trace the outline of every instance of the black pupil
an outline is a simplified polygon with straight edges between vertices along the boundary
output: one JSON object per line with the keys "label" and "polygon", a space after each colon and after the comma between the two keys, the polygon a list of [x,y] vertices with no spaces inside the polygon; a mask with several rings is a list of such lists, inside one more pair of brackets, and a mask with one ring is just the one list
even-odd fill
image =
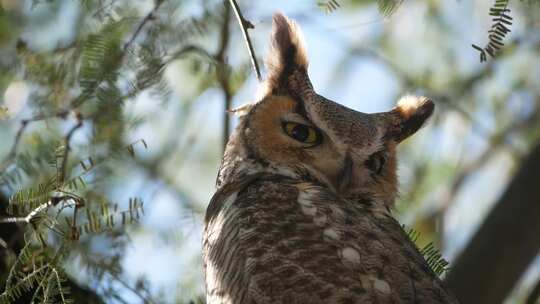
{"label": "black pupil", "polygon": [[306,126],[300,125],[296,125],[292,130],[292,136],[296,139],[303,142],[307,140],[309,135],[309,130]]}

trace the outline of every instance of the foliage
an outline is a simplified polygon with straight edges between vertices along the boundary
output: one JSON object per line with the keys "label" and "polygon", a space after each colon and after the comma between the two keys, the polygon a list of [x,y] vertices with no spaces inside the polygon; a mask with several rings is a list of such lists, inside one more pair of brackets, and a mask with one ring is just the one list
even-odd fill
{"label": "foliage", "polygon": [[[10,197],[5,213],[0,219],[0,225],[18,224],[24,237],[24,247],[13,252],[16,257],[10,264],[8,277],[3,291],[0,296],[0,303],[11,303],[23,299],[31,299],[32,303],[71,303],[73,299],[66,281],[72,282],[73,274],[68,270],[77,258],[89,254],[80,249],[100,235],[121,244],[113,256],[120,257],[126,241],[122,234],[139,221],[144,212],[142,199],[138,197],[125,198],[126,203],[118,204],[107,196],[107,182],[113,178],[115,163],[137,160],[136,153],[141,147],[149,148],[144,139],[125,144],[126,135],[137,124],[124,110],[126,102],[146,92],[167,103],[171,91],[163,75],[168,65],[193,53],[202,55],[192,59],[197,62],[211,61],[207,51],[195,44],[194,40],[204,35],[220,9],[209,8],[199,17],[188,16],[175,21],[166,22],[166,8],[176,4],[156,1],[151,11],[139,16],[133,12],[137,6],[121,1],[81,1],[77,4],[82,14],[73,39],[49,50],[41,50],[21,36],[16,39],[16,53],[12,54],[17,64],[9,67],[10,73],[32,85],[31,100],[27,105],[35,114],[21,121],[9,153],[0,164],[0,185],[2,192]],[[119,257],[116,263],[104,265],[85,260],[95,276],[104,272],[118,275]],[[63,4],[33,1],[31,10],[60,8]],[[9,120],[11,113],[2,106],[2,117]],[[35,125],[49,127],[30,132]]]}
{"label": "foliage", "polygon": [[[144,211],[142,201],[138,198],[130,198],[127,210],[120,211],[118,204],[112,204],[104,198],[97,201],[90,199],[93,195],[88,194],[81,196],[77,193],[86,189],[85,176],[98,168],[96,161],[91,156],[85,162],[80,162],[83,172],[79,175],[60,183],[58,178],[62,167],[57,164],[64,159],[55,160],[54,165],[57,174],[52,176],[44,182],[32,187],[27,187],[14,192],[9,201],[7,212],[13,216],[3,218],[0,222],[7,223],[25,222],[29,227],[27,233],[26,244],[19,254],[17,259],[11,268],[4,292],[0,296],[0,303],[9,303],[30,292],[33,300],[42,303],[71,303],[69,296],[69,289],[63,285],[66,280],[63,262],[66,256],[73,250],[72,246],[84,236],[116,230],[121,227],[137,222]],[[129,144],[124,151],[135,157],[134,144]],[[140,141],[146,148],[146,142]],[[85,211],[81,217],[80,211]],[[78,224],[84,218],[84,223]],[[56,151],[61,152],[63,147]],[[73,212],[67,212],[68,208]]]}

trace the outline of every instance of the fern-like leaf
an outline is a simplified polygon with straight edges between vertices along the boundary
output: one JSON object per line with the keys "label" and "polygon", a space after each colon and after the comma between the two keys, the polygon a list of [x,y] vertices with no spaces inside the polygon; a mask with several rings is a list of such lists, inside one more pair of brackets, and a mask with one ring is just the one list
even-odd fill
{"label": "fern-like leaf", "polygon": [[81,66],[79,74],[79,83],[83,93],[81,98],[89,98],[103,81],[113,83],[117,76],[117,71],[121,65],[123,54],[121,47],[121,40],[122,36],[120,30],[123,23],[121,22],[110,24],[104,27],[102,31],[96,34],[89,35],[83,45],[81,57]]}
{"label": "fern-like leaf", "polygon": [[10,303],[21,297],[24,294],[30,291],[41,282],[46,279],[45,276],[47,272],[49,265],[44,265],[37,268],[28,274],[24,273],[18,273],[17,276],[19,279],[16,283],[10,286],[6,286],[6,290],[0,295],[0,303]]}
{"label": "fern-like leaf", "polygon": [[449,262],[445,260],[439,250],[435,248],[435,247],[432,241],[420,249],[418,245],[418,240],[421,234],[416,230],[412,228],[406,229],[404,225],[401,226],[409,238],[417,247],[429,266],[436,275],[442,276],[445,272],[449,270]]}
{"label": "fern-like leaf", "polygon": [[483,48],[474,44],[471,46],[480,53],[480,62],[487,61],[487,55],[493,58],[500,50],[504,45],[504,39],[507,34],[511,32],[510,25],[511,27],[513,19],[510,15],[510,10],[508,7],[509,0],[496,0],[494,5],[490,9],[489,15],[493,17],[491,29],[488,32],[488,43]]}
{"label": "fern-like leaf", "polygon": [[406,232],[409,238],[412,242],[416,244],[418,239],[420,235],[420,233],[416,230],[412,228],[411,228],[407,230],[405,229],[404,224],[402,227]]}
{"label": "fern-like leaf", "polygon": [[[129,198],[129,206],[127,210],[119,211],[117,204],[114,204],[112,210],[107,202],[101,202],[99,212],[86,207],[86,223],[85,223],[74,228],[78,236],[86,234],[95,234],[114,229],[119,222],[122,227],[139,221],[141,215],[144,215],[144,204],[142,200],[138,198]],[[72,227],[73,225],[70,219],[66,218],[68,226]]]}
{"label": "fern-like leaf", "polygon": [[443,258],[439,250],[434,247],[433,242],[430,242],[420,250],[421,254],[423,255],[431,269],[439,276],[443,275],[447,271],[449,270],[449,262]]}
{"label": "fern-like leaf", "polygon": [[50,178],[47,182],[40,183],[33,187],[18,190],[10,197],[7,212],[12,215],[25,215],[35,209],[39,206],[45,204],[49,201],[50,197],[50,193],[55,189],[55,178]]}

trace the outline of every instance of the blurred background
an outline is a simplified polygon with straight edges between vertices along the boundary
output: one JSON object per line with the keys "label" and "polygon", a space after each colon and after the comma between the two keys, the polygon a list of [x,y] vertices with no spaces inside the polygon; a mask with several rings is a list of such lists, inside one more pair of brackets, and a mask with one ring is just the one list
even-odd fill
{"label": "blurred background", "polygon": [[[9,270],[36,261],[16,263],[21,250],[46,261],[51,258],[75,296],[85,296],[75,303],[187,303],[198,300],[204,292],[201,252],[202,218],[213,191],[227,127],[234,128],[237,120],[224,111],[254,101],[258,84],[240,28],[228,1],[26,0],[0,0],[0,186],[1,194],[0,211],[4,218],[26,217],[36,207],[60,195],[60,202],[40,211],[46,220],[35,225],[30,221],[0,225],[0,278],[10,286]],[[394,212],[402,224],[419,232],[419,247],[433,241],[452,266],[502,197],[540,137],[540,7],[533,1],[513,1],[508,4],[513,21],[498,55],[483,62],[471,44],[486,45],[493,20],[488,11],[495,1],[350,1],[237,1],[244,16],[255,28],[248,30],[264,76],[263,57],[267,53],[272,14],[279,10],[297,21],[303,30],[310,59],[310,77],[319,94],[362,112],[388,111],[403,93],[430,96],[436,103],[435,115],[424,129],[400,146],[399,153],[400,196]],[[507,276],[509,289],[503,292],[504,303],[524,303],[540,281],[539,249],[533,245],[516,276]],[[532,230],[515,236],[524,244],[537,244],[539,231]],[[539,188],[540,180],[529,180],[530,189]],[[489,250],[497,251],[506,246],[503,234],[499,246]],[[532,204],[540,205],[540,196],[531,196]],[[35,283],[50,278],[50,271]],[[23,271],[12,280],[24,279]]]}

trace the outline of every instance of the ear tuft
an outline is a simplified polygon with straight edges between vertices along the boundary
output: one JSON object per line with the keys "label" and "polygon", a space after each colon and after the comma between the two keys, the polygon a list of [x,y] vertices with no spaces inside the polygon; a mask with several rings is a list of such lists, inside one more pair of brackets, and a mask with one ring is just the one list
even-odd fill
{"label": "ear tuft", "polygon": [[266,64],[268,71],[267,83],[270,93],[284,84],[283,83],[290,72],[297,68],[307,69],[308,64],[307,53],[305,48],[301,31],[295,22],[289,19],[281,13],[275,13],[273,19],[270,52],[266,59]]}
{"label": "ear tuft", "polygon": [[398,111],[401,116],[405,119],[409,119],[411,116],[420,114],[422,113],[417,113],[418,111],[425,112],[422,116],[427,115],[429,117],[433,111],[434,107],[433,102],[429,99],[425,97],[419,96],[407,95],[402,97],[401,97],[396,106],[396,111]]}
{"label": "ear tuft", "polygon": [[397,142],[400,142],[418,131],[432,114],[435,106],[432,100],[426,97],[414,96],[409,95],[401,98],[392,112],[397,114],[399,129],[393,131],[393,136]]}

